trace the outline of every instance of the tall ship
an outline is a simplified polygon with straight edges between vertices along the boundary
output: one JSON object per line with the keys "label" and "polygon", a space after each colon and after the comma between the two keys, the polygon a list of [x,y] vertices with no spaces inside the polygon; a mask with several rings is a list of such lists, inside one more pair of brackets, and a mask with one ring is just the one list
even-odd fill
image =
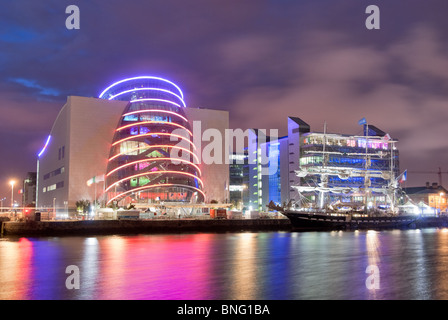
{"label": "tall ship", "polygon": [[376,129],[371,132],[365,119],[361,119],[359,123],[364,125],[363,135],[345,136],[326,133],[326,124],[324,124],[324,133],[311,133],[303,137],[302,153],[300,167],[295,173],[300,179],[300,185],[292,186],[297,190],[298,198],[282,206],[275,205],[272,201],[267,207],[278,211],[289,218],[294,229],[311,230],[327,229],[335,230],[405,228],[420,226],[448,226],[446,219],[427,219],[415,214],[401,210],[400,206],[407,198],[399,184],[406,179],[406,171],[400,174],[398,170],[398,159],[396,146],[397,140],[392,139],[390,135]]}

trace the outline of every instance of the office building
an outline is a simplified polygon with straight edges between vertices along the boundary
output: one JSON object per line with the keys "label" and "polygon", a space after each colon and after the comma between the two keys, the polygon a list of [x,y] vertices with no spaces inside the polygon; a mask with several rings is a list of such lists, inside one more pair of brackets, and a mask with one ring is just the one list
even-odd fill
{"label": "office building", "polygon": [[34,207],[36,203],[36,185],[37,173],[35,172],[28,172],[25,179],[23,180],[22,195],[22,206],[25,207],[25,206],[30,207]]}
{"label": "office building", "polygon": [[249,201],[255,210],[265,211],[268,203],[272,201],[276,204],[286,204],[292,201],[304,206],[304,203],[324,203],[340,207],[346,206],[365,205],[370,207],[387,206],[389,198],[395,196],[385,192],[392,183],[396,185],[401,177],[399,169],[399,153],[396,145],[397,141],[375,126],[364,124],[362,133],[352,135],[324,132],[313,132],[308,124],[298,117],[288,117],[287,122],[288,135],[274,139],[264,136],[262,132],[253,129],[249,141],[249,148],[255,155],[249,164]]}
{"label": "office building", "polygon": [[[202,133],[211,127],[224,134],[229,125],[229,116],[227,111],[192,108],[186,106],[181,89],[175,83],[157,77],[146,76],[131,78],[119,81],[106,88],[97,98],[70,96],[56,118],[47,140],[38,157],[37,188],[37,206],[41,208],[57,208],[58,215],[76,212],[76,202],[80,200],[97,201],[104,206],[116,205],[124,206],[137,202],[150,203],[156,201],[183,203],[207,203],[212,200],[223,203],[229,200],[229,170],[227,162],[223,160],[219,163],[205,164],[195,156],[195,147],[192,137],[192,125],[195,121],[200,123],[198,135],[202,138]],[[203,144],[197,148],[203,148],[207,145]]]}
{"label": "office building", "polygon": [[431,184],[428,181],[425,186],[415,187],[402,188],[406,195],[406,200],[409,200],[411,203],[407,205],[412,205],[416,207],[417,213],[421,213],[423,209],[424,210],[434,213],[446,213],[448,209],[447,196],[448,198],[448,191],[442,186],[435,182]]}

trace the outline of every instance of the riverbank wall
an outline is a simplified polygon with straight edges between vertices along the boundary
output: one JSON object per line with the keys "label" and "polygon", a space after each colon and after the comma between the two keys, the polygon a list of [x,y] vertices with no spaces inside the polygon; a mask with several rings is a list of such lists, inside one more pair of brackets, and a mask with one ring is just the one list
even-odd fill
{"label": "riverbank wall", "polygon": [[261,219],[221,220],[217,219],[201,220],[186,220],[181,219],[177,220],[103,220],[81,221],[56,221],[2,222],[2,236],[43,236],[86,235],[118,234],[167,233],[208,232],[228,232],[251,231],[287,231],[291,230],[291,225],[289,219]]}

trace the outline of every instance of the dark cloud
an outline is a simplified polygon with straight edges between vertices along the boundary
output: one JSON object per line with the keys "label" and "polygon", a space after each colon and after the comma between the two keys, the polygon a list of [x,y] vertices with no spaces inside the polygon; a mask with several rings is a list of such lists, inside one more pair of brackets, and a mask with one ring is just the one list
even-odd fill
{"label": "dark cloud", "polygon": [[[367,2],[358,0],[321,1],[259,0],[222,0],[104,1],[92,0],[77,1],[81,14],[81,30],[65,29],[65,8],[73,2],[60,0],[30,1],[16,0],[3,5],[0,16],[0,112],[2,119],[0,149],[3,155],[0,173],[0,197],[7,194],[7,181],[12,177],[23,178],[26,171],[35,170],[35,156],[43,144],[60,109],[69,95],[96,96],[111,83],[123,77],[148,74],[169,78],[183,87],[188,105],[230,110],[232,127],[277,128],[285,134],[286,116],[298,116],[310,123],[313,129],[320,130],[326,120],[330,130],[345,133],[361,132],[356,122],[362,117],[399,139],[402,168],[417,171],[447,168],[447,154],[448,48],[448,2],[437,0],[396,0]],[[381,8],[381,30],[369,31],[364,27],[365,7],[375,2]],[[430,178],[409,175],[410,180],[417,184]]]}

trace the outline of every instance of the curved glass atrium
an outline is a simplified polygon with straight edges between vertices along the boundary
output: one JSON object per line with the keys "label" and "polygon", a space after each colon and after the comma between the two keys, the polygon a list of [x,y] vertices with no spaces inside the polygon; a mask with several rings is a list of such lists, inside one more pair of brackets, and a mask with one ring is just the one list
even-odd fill
{"label": "curved glass atrium", "polygon": [[202,182],[200,178],[201,173],[196,156],[194,152],[193,136],[189,122],[184,111],[185,105],[182,92],[178,86],[171,82],[161,78],[145,76],[126,79],[115,83],[104,90],[99,97],[103,99],[129,101],[120,119],[112,142],[107,170],[105,190],[109,204],[115,201],[120,204],[137,202],[142,203],[151,203],[155,201],[174,202],[203,202],[205,199]]}

